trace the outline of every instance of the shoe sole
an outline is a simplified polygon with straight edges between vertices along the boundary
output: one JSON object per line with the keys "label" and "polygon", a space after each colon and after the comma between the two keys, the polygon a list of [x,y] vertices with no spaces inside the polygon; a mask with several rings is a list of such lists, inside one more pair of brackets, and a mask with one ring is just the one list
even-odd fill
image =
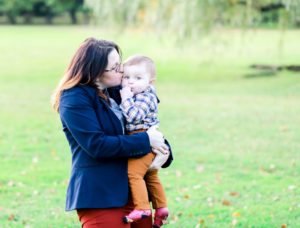
{"label": "shoe sole", "polygon": [[122,219],[125,224],[131,223],[135,221],[139,221],[138,220],[147,218],[150,217],[146,215],[142,215],[140,219],[134,220],[129,218],[125,216],[126,217],[122,217],[124,218]]}
{"label": "shoe sole", "polygon": [[158,218],[154,219],[155,222],[155,220],[159,220],[159,224],[162,224],[160,225],[155,225],[151,228],[159,228],[164,225],[168,224],[167,218],[169,217],[167,216],[163,216],[165,217],[156,217]]}

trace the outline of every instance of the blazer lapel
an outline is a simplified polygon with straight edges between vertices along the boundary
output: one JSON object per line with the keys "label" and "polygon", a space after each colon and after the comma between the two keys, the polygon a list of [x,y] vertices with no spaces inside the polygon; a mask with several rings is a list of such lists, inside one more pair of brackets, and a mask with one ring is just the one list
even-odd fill
{"label": "blazer lapel", "polygon": [[99,97],[99,99],[98,99],[106,109],[108,113],[109,119],[110,117],[111,123],[112,123],[117,134],[123,134],[123,131],[122,126],[119,119],[112,110],[109,105],[103,98]]}

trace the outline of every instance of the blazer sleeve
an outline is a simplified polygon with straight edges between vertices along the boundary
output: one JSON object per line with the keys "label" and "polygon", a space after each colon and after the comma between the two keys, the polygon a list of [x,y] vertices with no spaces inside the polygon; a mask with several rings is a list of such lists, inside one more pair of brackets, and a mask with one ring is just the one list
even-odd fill
{"label": "blazer sleeve", "polygon": [[168,141],[165,139],[165,143],[169,148],[170,153],[168,158],[166,162],[162,165],[162,168],[166,168],[170,166],[173,161],[173,155],[171,147]]}
{"label": "blazer sleeve", "polygon": [[64,92],[61,97],[59,110],[61,119],[68,129],[75,140],[80,146],[85,151],[92,157],[97,159],[106,158],[135,157],[144,155],[150,152],[151,150],[149,139],[147,133],[144,132],[131,135],[120,135],[112,136],[106,135],[98,122],[93,104],[93,99],[83,90],[79,88],[74,88]]}

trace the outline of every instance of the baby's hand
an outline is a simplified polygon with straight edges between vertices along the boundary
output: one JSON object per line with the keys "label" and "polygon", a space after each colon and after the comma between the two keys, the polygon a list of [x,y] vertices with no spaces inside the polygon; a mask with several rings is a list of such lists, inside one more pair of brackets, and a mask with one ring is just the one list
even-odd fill
{"label": "baby's hand", "polygon": [[129,98],[133,97],[134,94],[133,93],[130,88],[131,87],[126,86],[128,87],[123,87],[120,91],[120,93],[122,100],[127,100],[125,99]]}

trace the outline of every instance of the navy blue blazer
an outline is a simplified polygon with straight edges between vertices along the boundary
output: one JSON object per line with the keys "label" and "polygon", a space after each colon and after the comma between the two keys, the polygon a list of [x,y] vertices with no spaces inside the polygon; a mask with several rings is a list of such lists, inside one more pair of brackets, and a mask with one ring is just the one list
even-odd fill
{"label": "navy blue blazer", "polygon": [[129,189],[127,173],[127,159],[130,157],[137,157],[145,155],[151,151],[149,140],[147,133],[143,132],[131,135],[123,135],[121,124],[118,118],[111,110],[106,101],[99,97],[95,88],[88,86],[77,86],[63,92],[61,96],[59,110],[63,128],[71,149],[72,155],[72,166],[66,200],[66,211],[83,208],[101,208],[122,207],[128,202]]}

